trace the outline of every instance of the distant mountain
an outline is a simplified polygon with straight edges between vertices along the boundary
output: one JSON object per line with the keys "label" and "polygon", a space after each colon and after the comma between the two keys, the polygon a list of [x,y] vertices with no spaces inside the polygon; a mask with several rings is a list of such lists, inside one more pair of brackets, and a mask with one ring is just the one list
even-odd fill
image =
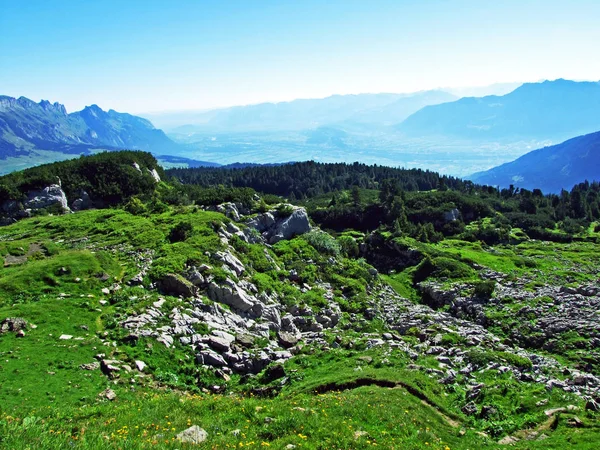
{"label": "distant mountain", "polygon": [[458,97],[443,91],[425,91],[411,94],[378,94],[336,95],[321,99],[301,99],[288,102],[267,103],[196,112],[180,112],[145,115],[159,125],[176,133],[186,133],[208,131],[244,132],[249,131],[287,131],[308,129],[344,123],[364,123],[374,125],[389,125],[401,121],[424,106],[455,100]]}
{"label": "distant mountain", "polygon": [[472,86],[453,88],[441,88],[445,91],[455,95],[458,97],[479,97],[495,95],[498,96],[503,96],[513,91],[524,83],[521,82],[510,82],[506,83],[496,83],[485,86]]}
{"label": "distant mountain", "polygon": [[111,110],[107,112],[95,105],[89,106],[81,111],[68,114],[64,106],[58,103],[52,103],[42,100],[39,104],[24,97],[16,98],[0,95],[0,159],[25,157],[36,151],[50,151],[65,154],[74,154],[87,153],[94,148],[115,149],[130,149],[150,151],[154,153],[169,153],[178,150],[180,146],[167,137],[161,130],[155,128],[148,120],[128,114],[121,113]]}
{"label": "distant mountain", "polygon": [[398,126],[398,130],[410,136],[445,136],[469,139],[512,139],[551,139],[556,141],[600,130],[600,82],[577,82],[560,79],[558,80],[524,84],[510,93],[503,96],[490,96],[479,98],[463,98],[453,102],[425,107],[409,117]]}
{"label": "distant mountain", "polygon": [[560,144],[532,151],[512,162],[504,164],[484,172],[474,174],[468,178],[477,183],[496,186],[507,187],[512,184],[519,187],[530,189],[539,188],[545,193],[558,192],[562,189],[571,189],[575,184],[585,181],[600,181],[600,132],[594,133],[574,138]]}

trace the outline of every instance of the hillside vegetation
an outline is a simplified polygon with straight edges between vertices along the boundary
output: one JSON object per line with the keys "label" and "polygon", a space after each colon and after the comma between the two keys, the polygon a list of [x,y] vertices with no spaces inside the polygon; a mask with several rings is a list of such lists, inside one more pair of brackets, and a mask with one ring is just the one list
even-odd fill
{"label": "hillside vegetation", "polygon": [[[0,448],[86,449],[189,448],[321,448],[460,449],[513,447],[526,449],[595,448],[600,437],[600,387],[598,255],[598,184],[584,183],[558,196],[518,189],[497,190],[430,173],[360,165],[299,164],[265,168],[174,171],[162,172],[151,155],[138,152],[113,152],[45,166],[0,178],[1,205],[20,205],[20,215],[4,212],[10,224],[0,230]],[[30,197],[61,178],[59,199],[40,208]],[[69,210],[85,189],[90,200],[74,214]]]}

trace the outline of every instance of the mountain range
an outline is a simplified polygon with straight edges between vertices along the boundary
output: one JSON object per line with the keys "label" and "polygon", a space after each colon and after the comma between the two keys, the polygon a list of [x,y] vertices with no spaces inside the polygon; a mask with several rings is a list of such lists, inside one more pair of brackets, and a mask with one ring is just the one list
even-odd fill
{"label": "mountain range", "polygon": [[32,151],[53,151],[68,154],[89,153],[93,148],[116,149],[133,149],[168,153],[178,150],[180,146],[167,137],[164,132],[154,127],[148,120],[125,113],[119,113],[113,110],[104,111],[96,105],[89,106],[80,111],[68,114],[64,106],[58,103],[51,103],[45,100],[38,103],[24,97],[16,98],[0,95],[0,159],[26,156]]}
{"label": "mountain range", "polygon": [[[443,91],[428,91],[412,94],[380,94],[338,95],[320,99],[242,106],[205,112],[169,114],[156,117],[160,124],[183,125],[173,128],[169,135],[154,126],[148,119],[110,110],[105,112],[95,104],[69,114],[63,105],[42,100],[39,104],[24,97],[0,96],[0,174],[43,163],[90,153],[100,150],[137,149],[152,152],[165,167],[194,167],[234,163],[278,163],[312,159],[326,162],[358,160],[382,165],[426,168],[469,178],[480,183],[504,186],[538,187],[546,191],[556,191],[581,181],[598,179],[597,135],[591,134],[600,130],[600,82],[578,82],[560,79],[538,83],[526,83],[506,95],[462,98],[457,100],[454,95]],[[573,140],[524,155],[528,151],[568,140]],[[484,171],[494,164],[499,167]]]}
{"label": "mountain range", "polygon": [[385,93],[377,94],[335,95],[321,99],[299,99],[289,102],[267,103],[195,112],[182,112],[150,114],[145,116],[160,126],[177,133],[185,133],[203,131],[226,131],[230,132],[300,130],[315,128],[335,124],[368,124],[372,126],[384,126],[398,123],[425,106],[456,100],[459,97],[444,91],[433,90],[407,94],[395,94]]}
{"label": "mountain range", "polygon": [[600,130],[600,82],[578,82],[559,79],[540,83],[526,83],[505,96],[467,97],[450,103],[428,106],[413,114],[397,126],[398,130],[410,136],[447,136],[457,138],[485,140],[496,139],[500,140],[523,139],[549,139],[558,141]]}
{"label": "mountain range", "polygon": [[484,172],[477,173],[468,178],[477,183],[505,187],[512,185],[529,189],[539,188],[544,192],[558,192],[562,189],[570,189],[575,185],[585,180],[594,181],[600,181],[600,131],[568,140],[560,144],[532,151],[514,161],[507,163]]}

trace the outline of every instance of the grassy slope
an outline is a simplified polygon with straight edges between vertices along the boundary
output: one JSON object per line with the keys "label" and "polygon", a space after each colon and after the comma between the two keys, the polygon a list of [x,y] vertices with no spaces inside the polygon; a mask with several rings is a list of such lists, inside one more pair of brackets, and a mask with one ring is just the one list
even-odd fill
{"label": "grassy slope", "polygon": [[[380,350],[333,350],[322,354],[314,348],[285,364],[292,383],[275,399],[261,399],[240,395],[225,396],[184,393],[139,379],[131,383],[114,385],[97,371],[82,371],[77,366],[91,362],[95,354],[113,349],[109,324],[116,307],[110,304],[101,306],[102,289],[136,270],[126,253],[84,249],[80,239],[87,237],[85,247],[133,243],[133,247],[155,249],[160,270],[178,270],[189,256],[202,259],[204,250],[217,247],[209,224],[223,217],[218,214],[191,210],[171,211],[147,218],[116,210],[85,212],[67,216],[34,218],[0,229],[0,256],[28,256],[25,263],[0,269],[0,317],[19,316],[38,326],[21,339],[9,334],[0,336],[0,448],[185,448],[172,438],[191,424],[197,424],[209,431],[210,439],[203,448],[263,447],[282,448],[291,443],[301,448],[484,448],[496,448],[494,441],[479,436],[471,427],[488,430],[488,424],[470,420],[455,407],[464,392],[448,393],[425,373],[408,369],[410,361],[401,353],[384,353]],[[580,401],[512,380],[482,380],[500,387],[484,393],[494,405],[512,415],[502,423],[508,430],[543,421],[543,407],[534,406],[541,399],[549,399],[548,407]],[[591,414],[577,413],[588,427],[574,433],[562,419],[546,441],[519,443],[519,448],[594,448],[600,437],[598,422]],[[128,349],[119,357],[142,357],[152,366],[179,365],[180,352],[156,345],[152,348],[141,346]],[[404,388],[365,386],[340,392],[314,393],[325,385],[349,383],[361,377],[404,383],[429,400],[427,404]],[[513,271],[513,255],[493,255],[461,247],[460,251],[484,265]],[[197,234],[190,243],[166,244],[165,236],[170,228],[181,220],[193,221]],[[571,258],[587,261],[593,252],[572,243],[559,259],[566,270]],[[154,295],[126,287],[123,297],[139,297],[139,302],[151,302]],[[109,386],[117,392],[119,398],[113,403],[99,400],[97,394]],[[519,248],[517,257],[528,257],[541,249],[535,244]],[[32,243],[45,249],[45,254],[28,253]],[[347,333],[343,339],[360,343],[360,336]],[[420,358],[418,364],[435,367],[435,361]],[[448,241],[444,251],[452,251],[459,246]],[[70,340],[58,340],[61,333],[75,336]],[[360,356],[372,356],[371,364],[362,360]],[[108,273],[106,281],[95,275]],[[441,412],[458,423],[450,422]],[[266,423],[266,416],[276,420]],[[207,382],[218,382],[207,376]]]}

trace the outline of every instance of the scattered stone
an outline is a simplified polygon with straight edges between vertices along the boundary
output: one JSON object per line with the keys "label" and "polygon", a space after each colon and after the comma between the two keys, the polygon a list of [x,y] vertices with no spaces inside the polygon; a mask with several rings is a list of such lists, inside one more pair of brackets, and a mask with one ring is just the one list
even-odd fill
{"label": "scattered stone", "polygon": [[600,411],[600,404],[593,399],[591,399],[587,401],[585,407],[586,410],[595,411],[595,412]]}
{"label": "scattered stone", "polygon": [[111,401],[115,400],[117,396],[115,392],[112,389],[108,388],[106,390],[101,392],[99,395],[99,397],[105,398],[110,401]]}
{"label": "scattered stone", "polygon": [[577,416],[574,416],[568,420],[567,423],[568,426],[576,428],[580,428],[584,426],[584,424],[582,420]]}
{"label": "scattered stone", "polygon": [[205,430],[196,425],[194,425],[176,435],[176,437],[181,443],[200,444],[208,439],[208,434]]}
{"label": "scattered stone", "polygon": [[354,439],[357,440],[362,437],[365,436],[369,435],[368,434],[366,431],[360,430],[358,430],[354,432]]}
{"label": "scattered stone", "polygon": [[100,368],[100,363],[96,362],[91,362],[93,363],[81,364],[79,367],[80,369],[85,370],[96,370]]}
{"label": "scattered stone", "polygon": [[519,440],[519,439],[513,436],[506,436],[499,441],[498,440],[498,444],[503,445],[509,445],[517,443]]}
{"label": "scattered stone", "polygon": [[477,406],[474,402],[470,402],[465,405],[461,409],[463,413],[469,416],[475,415],[478,411]]}
{"label": "scattered stone", "polygon": [[28,324],[24,319],[16,317],[11,318],[6,318],[0,322],[0,334],[8,332],[16,332],[21,331],[26,329]]}
{"label": "scattered stone", "polygon": [[296,345],[299,341],[301,336],[300,335],[284,331],[279,331],[277,334],[278,340],[281,346],[285,348],[290,348]]}
{"label": "scattered stone", "polygon": [[269,366],[265,372],[264,379],[267,384],[275,380],[280,379],[286,376],[286,373],[283,365],[279,364],[274,364],[276,365]]}

